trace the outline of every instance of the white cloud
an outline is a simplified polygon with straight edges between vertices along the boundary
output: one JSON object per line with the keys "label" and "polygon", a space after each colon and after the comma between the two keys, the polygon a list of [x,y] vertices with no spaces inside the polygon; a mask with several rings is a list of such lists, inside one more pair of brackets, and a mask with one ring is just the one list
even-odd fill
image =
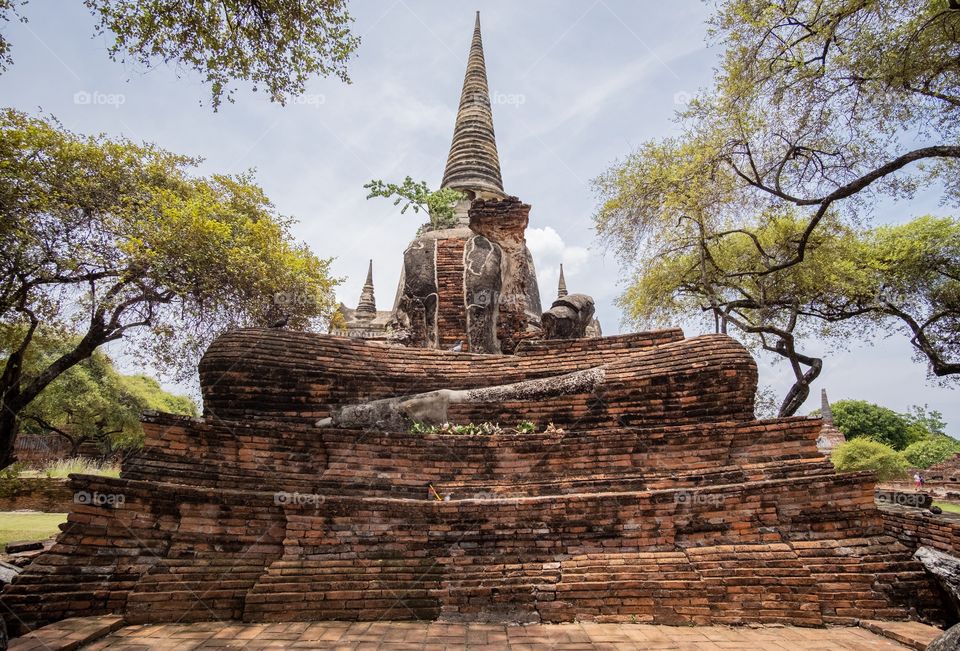
{"label": "white cloud", "polygon": [[559,276],[559,267],[562,262],[568,288],[572,292],[590,293],[588,289],[577,285],[578,276],[592,254],[583,246],[568,245],[554,228],[547,226],[542,228],[529,228],[526,232],[527,245],[531,252],[536,266],[538,283],[540,287],[542,297],[549,299],[543,301],[544,307],[548,307],[554,298]]}

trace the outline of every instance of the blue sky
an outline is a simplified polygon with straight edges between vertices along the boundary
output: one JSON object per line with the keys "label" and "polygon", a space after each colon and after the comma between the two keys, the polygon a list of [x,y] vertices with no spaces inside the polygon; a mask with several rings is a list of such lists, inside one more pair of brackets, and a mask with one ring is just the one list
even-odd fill
{"label": "blue sky", "polygon": [[[201,173],[256,171],[256,178],[281,211],[300,220],[294,232],[320,255],[335,257],[334,272],[345,279],[338,296],[350,306],[358,299],[368,259],[373,258],[378,308],[389,309],[396,291],[403,250],[420,223],[411,213],[403,216],[387,200],[366,200],[362,185],[373,178],[400,180],[407,174],[439,186],[450,141],[476,9],[480,9],[488,76],[505,190],[533,205],[527,239],[535,257],[544,305],[554,299],[559,265],[563,261],[569,290],[594,295],[605,333],[618,333],[621,315],[613,301],[622,289],[619,265],[595,240],[591,218],[596,204],[589,181],[641,142],[674,133],[673,114],[690,95],[709,84],[719,51],[704,44],[710,5],[694,0],[660,3],[608,0],[487,0],[468,3],[433,0],[353,0],[351,8],[362,43],[350,65],[351,85],[332,79],[313,79],[305,95],[283,108],[241,84],[234,103],[211,111],[208,91],[196,74],[162,65],[149,70],[108,60],[108,38],[94,36],[94,19],[80,3],[32,1],[24,10],[28,24],[8,23],[1,28],[13,45],[14,66],[0,77],[1,103],[33,113],[44,111],[79,133],[102,133],[155,143],[172,151],[203,157]],[[851,342],[847,351],[826,351],[825,368],[804,413],[818,405],[820,387],[827,387],[832,399],[863,398],[903,411],[910,404],[928,404],[944,413],[955,436],[960,433],[960,405],[955,392],[927,381],[925,367],[911,359],[911,347],[901,334],[867,343]],[[936,194],[930,193],[907,206],[887,205],[878,209],[877,221],[901,221],[921,212],[938,212]],[[760,361],[761,381],[782,394],[789,384],[787,368]],[[688,335],[698,334],[698,327],[686,326]],[[824,351],[818,341],[809,350]]]}

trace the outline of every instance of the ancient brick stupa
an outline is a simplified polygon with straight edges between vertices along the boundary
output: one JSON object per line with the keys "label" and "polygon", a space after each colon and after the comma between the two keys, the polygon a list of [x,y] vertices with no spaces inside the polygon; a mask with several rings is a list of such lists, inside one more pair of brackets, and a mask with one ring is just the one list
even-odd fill
{"label": "ancient brick stupa", "polygon": [[404,261],[393,311],[377,313],[378,328],[370,328],[372,311],[363,312],[363,297],[356,311],[341,307],[344,324],[335,332],[349,336],[382,339],[411,346],[448,349],[455,346],[464,351],[491,353],[514,353],[522,341],[549,338],[574,338],[599,335],[599,323],[593,318],[594,300],[586,295],[560,296],[561,307],[543,316],[534,262],[525,240],[531,206],[504,192],[493,121],[478,12],[476,19],[452,140],[440,187],[458,190],[465,197],[455,206],[456,224],[450,227],[424,228],[404,252]]}
{"label": "ancient brick stupa", "polygon": [[[72,486],[87,498],[75,506],[55,545],[36,559],[2,594],[3,616],[14,632],[71,616],[121,612],[128,622],[433,619],[560,622],[578,620],[703,624],[786,623],[805,625],[851,624],[860,619],[941,619],[944,615],[932,583],[906,547],[885,532],[870,473],[837,474],[818,448],[819,418],[753,419],[758,367],[744,346],[724,334],[686,338],[679,329],[604,337],[553,339],[527,336],[540,319],[522,233],[527,207],[500,196],[497,168],[473,169],[454,145],[446,182],[483,181],[468,210],[469,229],[417,239],[404,268],[418,271],[417,254],[436,263],[436,275],[407,273],[405,310],[422,345],[403,346],[357,338],[269,329],[231,330],[210,345],[199,366],[205,413],[200,420],[160,415],[145,421],[145,449],[124,463],[120,478],[73,476]],[[512,291],[526,298],[491,322],[486,306],[469,301],[444,303],[447,282],[470,288],[442,269],[484,242]],[[455,143],[475,139],[495,152],[480,111],[462,103]],[[505,430],[474,435],[425,431],[421,424],[489,422],[499,422]],[[476,348],[514,345],[513,355],[445,350],[455,335]],[[468,81],[478,79],[479,31],[475,31]],[[564,331],[564,310],[578,310],[569,293],[552,319]],[[439,309],[427,310],[432,281]]]}

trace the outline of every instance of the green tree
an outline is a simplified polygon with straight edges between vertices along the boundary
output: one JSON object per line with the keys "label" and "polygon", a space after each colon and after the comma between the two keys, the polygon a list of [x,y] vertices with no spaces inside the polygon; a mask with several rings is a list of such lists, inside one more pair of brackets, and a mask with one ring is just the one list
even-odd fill
{"label": "green tree", "polygon": [[911,425],[908,419],[894,411],[862,400],[841,400],[832,405],[835,426],[842,431],[848,440],[863,438],[882,443],[896,450],[902,450],[915,441],[917,436],[916,431],[911,429]]}
{"label": "green tree", "polygon": [[947,436],[936,436],[912,443],[903,450],[902,455],[910,466],[916,468],[927,468],[935,464],[939,463],[960,453],[960,442]]}
{"label": "green tree", "polygon": [[[359,38],[350,33],[351,19],[344,0],[187,0],[180,2],[159,2],[152,0],[84,0],[84,4],[98,20],[97,35],[110,34],[114,40],[108,51],[111,59],[125,62],[128,58],[147,67],[163,62],[199,72],[210,85],[214,111],[225,97],[232,102],[233,82],[244,80],[266,88],[271,100],[282,104],[290,97],[304,92],[306,80],[313,74],[334,75],[349,83],[345,64],[359,46]],[[27,0],[0,0],[0,20],[27,20],[18,10]],[[12,63],[11,44],[0,33],[0,73]]]}
{"label": "green tree", "polygon": [[[600,203],[595,219],[599,235],[617,252],[634,277],[624,300],[635,321],[703,310],[719,332],[734,326],[754,342],[789,361],[796,381],[781,405],[781,415],[796,413],[823,361],[802,353],[802,338],[813,335],[859,336],[896,321],[938,378],[960,373],[958,282],[960,229],[956,220],[921,218],[903,227],[870,230],[864,226],[874,205],[885,196],[908,200],[919,190],[936,189],[950,206],[960,204],[960,39],[960,12],[945,0],[875,2],[808,0],[758,3],[751,0],[722,2],[712,20],[712,38],[724,46],[723,60],[712,88],[701,94],[679,116],[680,136],[646,143],[594,181]],[[665,282],[663,309],[632,305],[652,293],[657,280]]]}
{"label": "green tree", "polygon": [[425,181],[416,182],[408,175],[401,184],[387,183],[381,180],[373,180],[363,186],[369,192],[366,198],[370,199],[375,197],[394,198],[393,205],[403,204],[400,213],[405,214],[408,209],[412,209],[415,214],[422,210],[426,212],[430,221],[429,226],[433,230],[453,227],[457,224],[454,212],[455,204],[466,195],[454,189],[447,188],[431,191]]}
{"label": "green tree", "polygon": [[[198,415],[196,405],[190,398],[171,394],[163,390],[155,379],[142,375],[122,375],[115,369],[111,360],[100,350],[66,371],[46,387],[21,413],[24,432],[44,435],[53,434],[66,439],[71,446],[71,456],[76,456],[81,446],[88,441],[95,442],[102,453],[107,454],[115,450],[136,448],[142,443],[143,433],[139,421],[146,410],[194,416]],[[76,337],[65,338],[43,332],[35,335],[29,356],[24,365],[32,372],[37,372],[76,345]]]}
{"label": "green tree", "polygon": [[[0,372],[0,469],[10,463],[20,414],[48,385],[106,343],[123,339],[133,343],[132,350],[151,359],[157,367],[184,376],[192,375],[198,357],[214,337],[228,328],[271,324],[279,319],[296,329],[321,328],[334,309],[333,287],[340,281],[329,276],[330,259],[320,259],[290,236],[291,219],[282,217],[249,176],[194,177],[188,173],[198,162],[155,147],[101,137],[79,137],[51,121],[8,110],[0,113],[0,333],[5,361]],[[74,345],[36,372],[25,366],[40,326],[46,331],[78,334]]]}
{"label": "green tree", "polygon": [[874,471],[880,480],[894,479],[902,476],[907,467],[906,461],[891,447],[877,441],[865,439],[855,439],[842,444],[833,451],[831,458],[837,472]]}

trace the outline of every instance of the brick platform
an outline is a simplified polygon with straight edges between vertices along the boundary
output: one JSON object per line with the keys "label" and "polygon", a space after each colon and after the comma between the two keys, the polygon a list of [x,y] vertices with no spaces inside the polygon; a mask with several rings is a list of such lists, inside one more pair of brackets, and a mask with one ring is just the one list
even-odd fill
{"label": "brick platform", "polygon": [[[276,331],[232,331],[213,345],[200,366],[206,413],[202,421],[158,415],[145,425],[147,441],[144,453],[125,462],[120,479],[74,476],[71,488],[90,497],[74,509],[56,545],[37,559],[2,595],[5,617],[15,631],[73,616],[121,612],[130,623],[240,620],[252,622],[439,619],[443,621],[552,622],[584,621],[698,625],[735,624],[851,625],[860,620],[943,619],[935,588],[908,547],[886,532],[869,473],[837,475],[815,446],[820,420],[799,418],[758,421],[751,419],[757,367],[744,349],[729,337],[714,335],[684,340],[677,330],[574,342],[524,344],[516,357],[389,347],[379,343]],[[589,393],[503,404],[455,405],[458,420],[515,422],[523,418],[563,425],[566,432],[485,436],[431,435],[315,427],[314,420],[343,404],[440,388],[471,388],[600,367],[605,381]],[[450,500],[435,502],[427,492],[428,482]]]}

